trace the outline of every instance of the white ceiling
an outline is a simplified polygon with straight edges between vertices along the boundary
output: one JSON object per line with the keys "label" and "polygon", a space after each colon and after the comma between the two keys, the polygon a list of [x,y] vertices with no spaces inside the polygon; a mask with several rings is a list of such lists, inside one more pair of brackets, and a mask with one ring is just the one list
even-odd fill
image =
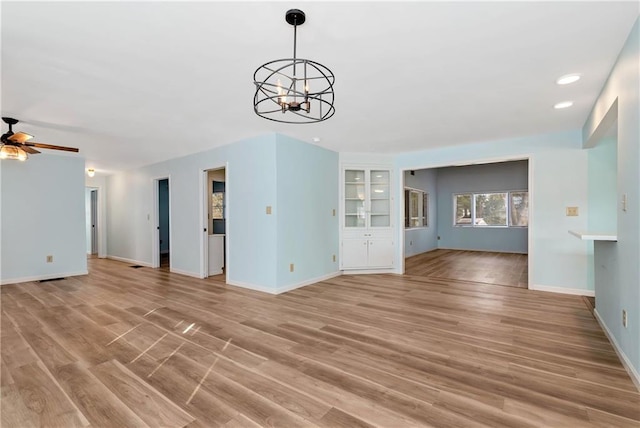
{"label": "white ceiling", "polygon": [[[78,147],[89,165],[104,173],[128,169],[176,157],[176,147],[185,155],[270,132],[280,132],[308,142],[318,136],[322,147],[345,152],[400,152],[581,128],[639,13],[639,2],[299,2],[68,2],[2,2],[2,115],[22,120],[15,129],[35,135],[40,142]],[[296,6],[307,14],[307,22],[298,29],[298,55],[327,65],[336,75],[336,115],[324,123],[301,125],[280,124],[260,118],[253,113],[253,71],[265,61],[292,56],[293,28],[284,21],[285,11]],[[576,85],[559,86],[554,83],[559,76],[576,72],[584,76]],[[573,99],[573,108],[553,110],[554,103]]]}

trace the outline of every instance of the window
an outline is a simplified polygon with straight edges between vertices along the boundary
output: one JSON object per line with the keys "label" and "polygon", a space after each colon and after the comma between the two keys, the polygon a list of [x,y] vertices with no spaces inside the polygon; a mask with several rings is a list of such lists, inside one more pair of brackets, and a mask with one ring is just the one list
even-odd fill
{"label": "window", "polygon": [[524,191],[515,191],[513,192],[497,192],[457,194],[454,195],[454,210],[455,214],[454,225],[459,226],[484,227],[528,227],[528,192]]}
{"label": "window", "polygon": [[405,188],[405,228],[424,227],[428,226],[428,193],[422,192],[424,191],[409,188]]}
{"label": "window", "polygon": [[510,192],[510,226],[528,226],[528,211],[529,207],[528,192]]}

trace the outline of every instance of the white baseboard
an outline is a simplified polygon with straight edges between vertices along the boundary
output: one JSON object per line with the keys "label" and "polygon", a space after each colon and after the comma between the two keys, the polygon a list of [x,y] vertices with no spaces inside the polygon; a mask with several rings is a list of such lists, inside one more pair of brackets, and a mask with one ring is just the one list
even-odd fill
{"label": "white baseboard", "polygon": [[201,279],[203,279],[202,278],[199,273],[196,273],[182,270],[171,267],[169,272],[196,278]]}
{"label": "white baseboard", "polygon": [[284,286],[276,289],[254,284],[231,280],[227,280],[227,284],[240,287],[275,295],[287,292],[299,288],[336,277],[342,275],[342,272],[339,271],[311,279],[297,283]]}
{"label": "white baseboard", "polygon": [[528,255],[527,251],[521,252],[523,251],[519,251],[497,250],[479,249],[465,248],[461,248],[441,247],[437,247],[439,248],[434,248],[437,249],[444,250],[467,251],[483,252],[494,253],[520,254],[524,255]]}
{"label": "white baseboard", "polygon": [[60,278],[62,278],[74,276],[87,275],[89,271],[82,271],[78,272],[74,272],[60,273],[41,275],[32,276],[28,277],[16,278],[4,279],[0,280],[0,285],[4,285],[11,284],[38,281]]}
{"label": "white baseboard", "polygon": [[146,267],[151,267],[151,263],[141,261],[137,260],[120,257],[111,255],[107,255],[106,258],[109,259],[126,263],[143,266]]}
{"label": "white baseboard", "polygon": [[279,294],[309,285],[313,284],[343,275],[341,271],[335,272],[311,279],[301,282],[293,284],[278,288],[275,294]]}
{"label": "white baseboard", "polygon": [[371,274],[396,274],[399,272],[393,268],[389,268],[387,269],[343,269],[342,272],[343,275],[350,275]]}
{"label": "white baseboard", "polygon": [[256,291],[264,292],[270,294],[278,294],[275,289],[255,284],[238,281],[231,280],[227,280],[227,285],[238,286],[236,287],[244,288]]}
{"label": "white baseboard", "polygon": [[594,297],[595,295],[595,291],[575,288],[567,288],[563,287],[540,285],[532,284],[527,287],[531,290],[550,292],[557,293],[583,296]]}
{"label": "white baseboard", "polygon": [[596,319],[600,325],[609,340],[627,372],[638,390],[640,391],[640,374],[633,366],[626,355],[622,350],[619,345],[614,336],[605,323],[597,311],[597,309],[594,309],[594,314]]}

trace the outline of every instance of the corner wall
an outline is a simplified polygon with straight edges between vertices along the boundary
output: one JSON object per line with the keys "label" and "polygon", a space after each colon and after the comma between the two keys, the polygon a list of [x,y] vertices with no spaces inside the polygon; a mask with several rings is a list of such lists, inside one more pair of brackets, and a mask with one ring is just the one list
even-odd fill
{"label": "corner wall", "polygon": [[[596,242],[594,248],[596,312],[600,321],[640,389],[640,266],[639,262],[640,252],[640,77],[640,20],[637,20],[583,128],[583,139],[585,147],[589,146],[596,130],[613,104],[617,101],[618,136],[617,155],[617,243]],[[622,309],[627,310],[628,324],[626,328],[622,326]],[[627,210],[622,210],[622,194],[627,196]]]}

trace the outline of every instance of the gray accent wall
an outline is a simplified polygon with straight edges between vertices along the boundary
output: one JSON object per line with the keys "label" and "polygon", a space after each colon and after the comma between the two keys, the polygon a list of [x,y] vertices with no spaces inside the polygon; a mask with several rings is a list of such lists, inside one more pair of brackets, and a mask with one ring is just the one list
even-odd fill
{"label": "gray accent wall", "polygon": [[488,251],[520,253],[528,253],[528,228],[464,227],[454,226],[453,195],[459,193],[500,192],[522,190],[528,190],[528,160],[519,161],[441,168],[437,169],[437,208],[438,224],[437,228],[439,239],[438,248],[447,249],[479,250]]}

